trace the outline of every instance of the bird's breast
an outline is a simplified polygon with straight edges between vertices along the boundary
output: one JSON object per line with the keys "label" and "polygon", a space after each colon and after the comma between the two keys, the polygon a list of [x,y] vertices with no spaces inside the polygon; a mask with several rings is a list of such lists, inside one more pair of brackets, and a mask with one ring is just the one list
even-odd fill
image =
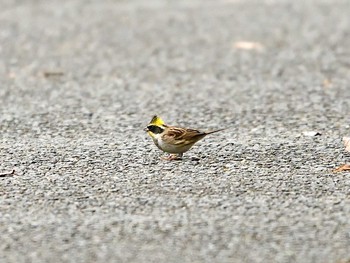
{"label": "bird's breast", "polygon": [[183,145],[179,145],[171,144],[167,143],[160,139],[159,139],[156,144],[158,148],[166,152],[171,153],[183,153],[187,151],[191,148],[193,144]]}

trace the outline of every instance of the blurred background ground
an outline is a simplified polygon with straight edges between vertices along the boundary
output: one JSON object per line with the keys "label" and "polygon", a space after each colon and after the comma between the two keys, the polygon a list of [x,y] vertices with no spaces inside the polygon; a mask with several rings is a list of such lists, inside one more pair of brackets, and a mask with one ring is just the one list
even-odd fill
{"label": "blurred background ground", "polygon": [[[18,1],[1,1],[0,22],[0,99],[1,173],[15,169],[15,175],[0,178],[0,262],[326,262],[350,262],[350,173],[331,173],[333,168],[349,161],[349,154],[344,151],[341,138],[349,134],[350,32],[350,2],[344,0],[326,1],[248,1],[232,0],[210,1]],[[161,154],[142,130],[154,114],[158,114],[171,124],[203,129],[230,127],[227,131],[206,138],[185,155],[182,162],[168,162],[160,160]],[[304,131],[318,131],[320,136],[304,136]]]}

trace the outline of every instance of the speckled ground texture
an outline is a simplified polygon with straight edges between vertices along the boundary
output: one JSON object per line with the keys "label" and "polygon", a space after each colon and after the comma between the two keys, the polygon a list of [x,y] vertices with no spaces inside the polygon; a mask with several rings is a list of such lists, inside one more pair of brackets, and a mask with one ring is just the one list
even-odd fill
{"label": "speckled ground texture", "polygon": [[[25,1],[3,0],[0,14],[0,100],[0,173],[16,170],[14,176],[0,177],[0,262],[291,262],[344,263],[350,261],[350,173],[331,173],[334,168],[350,161],[350,154],[344,151],[341,137],[350,135],[350,28],[350,2],[338,0],[304,1],[248,1],[230,0],[208,1],[43,1]],[[184,155],[183,161],[168,162],[160,159],[162,155],[142,129],[155,113],[171,124],[206,130],[228,127],[226,131],[209,136]],[[243,50],[236,44],[241,41],[254,42],[253,49]],[[304,136],[307,131],[320,132],[320,136]]]}

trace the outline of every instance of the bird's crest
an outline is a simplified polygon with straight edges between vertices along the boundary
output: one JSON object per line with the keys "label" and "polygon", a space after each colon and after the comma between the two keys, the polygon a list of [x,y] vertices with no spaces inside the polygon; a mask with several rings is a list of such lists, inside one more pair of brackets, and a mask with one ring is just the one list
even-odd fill
{"label": "bird's crest", "polygon": [[164,122],[161,118],[156,115],[152,118],[152,119],[150,123],[151,124],[159,126],[161,126],[165,123]]}

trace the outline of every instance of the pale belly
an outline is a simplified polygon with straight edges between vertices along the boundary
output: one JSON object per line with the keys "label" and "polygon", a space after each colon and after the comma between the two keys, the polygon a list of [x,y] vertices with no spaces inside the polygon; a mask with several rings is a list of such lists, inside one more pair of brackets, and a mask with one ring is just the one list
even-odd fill
{"label": "pale belly", "polygon": [[158,148],[166,152],[171,153],[183,153],[189,150],[193,145],[194,144],[187,145],[182,147],[176,146],[169,144],[165,143],[161,140],[155,140],[155,143]]}

